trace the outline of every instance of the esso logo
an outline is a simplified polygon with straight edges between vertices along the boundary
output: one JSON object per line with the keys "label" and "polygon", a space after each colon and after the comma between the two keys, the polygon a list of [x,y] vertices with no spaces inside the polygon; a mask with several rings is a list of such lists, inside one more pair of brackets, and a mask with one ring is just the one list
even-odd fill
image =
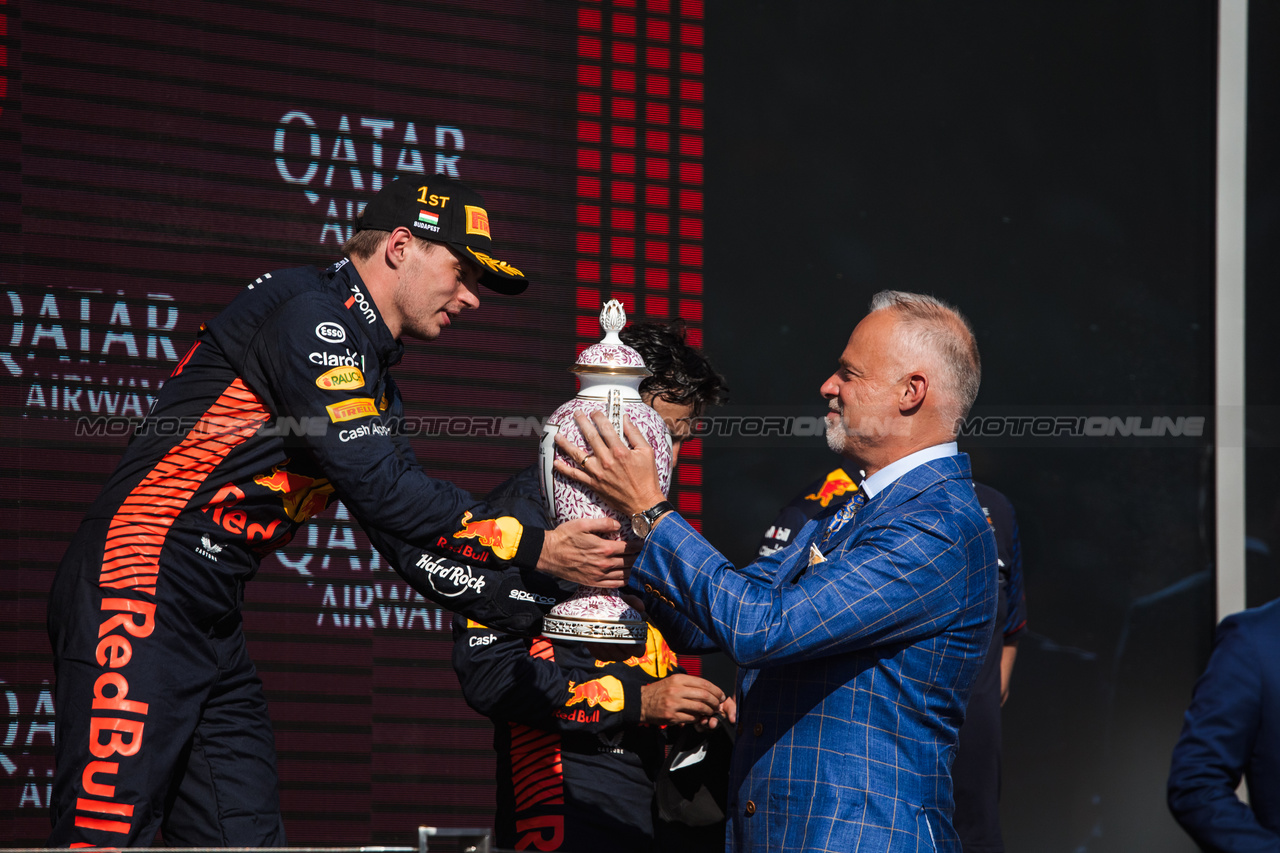
{"label": "esso logo", "polygon": [[327,321],[321,323],[316,326],[315,331],[316,336],[323,341],[334,343],[341,343],[346,341],[346,332],[343,326],[337,323]]}

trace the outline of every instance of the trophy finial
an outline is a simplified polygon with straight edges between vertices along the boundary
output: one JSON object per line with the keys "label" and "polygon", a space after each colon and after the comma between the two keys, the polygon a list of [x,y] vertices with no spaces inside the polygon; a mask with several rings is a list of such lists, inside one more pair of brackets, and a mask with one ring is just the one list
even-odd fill
{"label": "trophy finial", "polygon": [[600,314],[600,323],[606,334],[606,340],[616,340],[617,333],[626,325],[626,313],[623,305],[618,299],[613,299],[606,302]]}
{"label": "trophy finial", "polygon": [[621,340],[619,333],[626,324],[626,313],[623,305],[619,300],[613,299],[604,304],[598,320],[606,333],[601,340],[583,350],[571,370],[580,376],[587,374],[606,374],[617,377],[632,377],[643,378],[651,375],[640,354]]}

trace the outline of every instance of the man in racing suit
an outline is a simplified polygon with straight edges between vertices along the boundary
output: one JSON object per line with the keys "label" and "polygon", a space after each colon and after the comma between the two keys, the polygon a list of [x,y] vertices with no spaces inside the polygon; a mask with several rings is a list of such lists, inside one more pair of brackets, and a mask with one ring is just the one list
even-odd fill
{"label": "man in racing suit", "polygon": [[[662,727],[716,712],[725,696],[713,683],[686,673],[660,631],[650,624],[644,646],[620,660],[597,660],[601,648],[581,642],[521,637],[478,620],[455,616],[453,661],[467,704],[493,721],[497,767],[496,842],[502,848],[566,851],[610,850],[616,853],[648,853],[655,850],[723,849],[723,823],[706,831],[667,825],[656,816],[655,780],[662,764],[667,740]],[[673,325],[633,324],[620,331],[622,342],[638,351],[653,374],[639,385],[642,399],[664,416],[671,439],[673,468],[691,424],[706,405],[721,402],[724,381],[704,355],[686,344],[680,321]],[[552,524],[539,488],[537,466],[528,468],[494,490],[487,500],[521,519],[529,528]],[[732,704],[724,710],[732,723]]]}
{"label": "man in racing suit", "polygon": [[493,257],[488,215],[478,194],[457,182],[430,177],[396,180],[372,198],[342,259],[324,271],[304,267],[268,273],[250,284],[219,316],[202,326],[195,344],[177,366],[75,536],[55,576],[47,613],[56,669],[57,764],[51,808],[51,847],[149,845],[160,827],[168,844],[196,846],[280,846],[285,842],[279,810],[273,737],[262,688],[246,649],[240,620],[243,589],[265,555],[287,543],[301,524],[335,498],[345,503],[389,562],[426,598],[505,630],[531,634],[561,589],[548,574],[612,587],[622,584],[622,544],[599,537],[616,530],[616,523],[575,524],[544,532],[496,515],[454,485],[427,477],[395,427],[404,407],[388,369],[402,358],[401,335],[433,340],[462,309],[478,307],[477,282],[503,293],[520,293],[527,283],[522,272]]}

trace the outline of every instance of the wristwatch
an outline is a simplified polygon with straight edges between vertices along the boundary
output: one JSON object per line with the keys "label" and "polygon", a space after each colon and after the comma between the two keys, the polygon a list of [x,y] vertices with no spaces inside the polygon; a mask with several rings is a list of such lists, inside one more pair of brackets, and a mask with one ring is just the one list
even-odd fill
{"label": "wristwatch", "polygon": [[667,512],[676,510],[674,506],[668,501],[664,500],[658,503],[649,509],[631,515],[631,524],[633,533],[641,539],[646,538],[658,518]]}

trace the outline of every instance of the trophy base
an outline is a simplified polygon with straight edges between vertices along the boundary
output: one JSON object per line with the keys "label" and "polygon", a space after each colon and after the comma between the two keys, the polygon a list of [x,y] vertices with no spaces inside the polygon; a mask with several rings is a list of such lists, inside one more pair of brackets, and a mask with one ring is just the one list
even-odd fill
{"label": "trophy base", "polygon": [[647,626],[645,622],[637,620],[606,620],[554,615],[544,616],[542,636],[552,639],[596,643],[635,644],[645,642],[647,637]]}

